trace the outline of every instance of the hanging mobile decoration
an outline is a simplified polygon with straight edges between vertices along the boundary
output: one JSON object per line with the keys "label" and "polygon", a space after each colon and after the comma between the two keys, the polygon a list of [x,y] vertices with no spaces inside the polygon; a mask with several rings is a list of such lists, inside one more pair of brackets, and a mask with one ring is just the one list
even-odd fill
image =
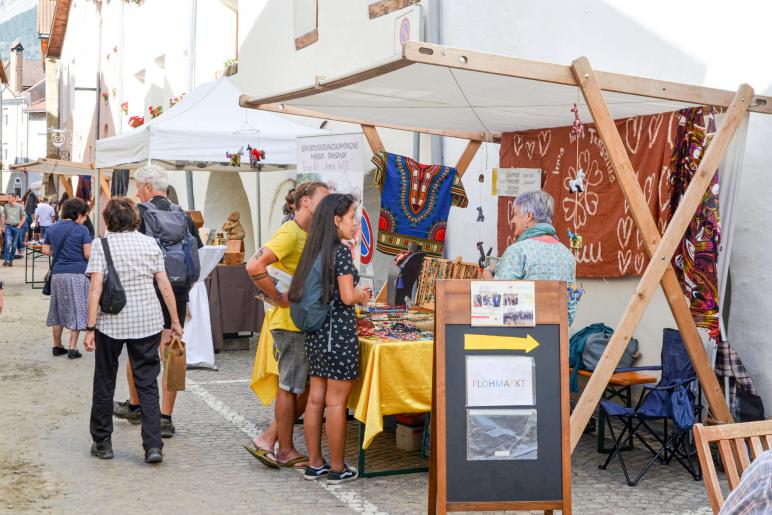
{"label": "hanging mobile decoration", "polygon": [[[478,212],[476,222],[482,223],[486,220],[483,212],[482,201],[482,192],[483,188],[480,186],[479,204],[476,208]],[[487,167],[487,147],[488,146],[484,145],[484,166],[483,171],[479,174],[478,178],[478,182],[482,184],[485,180],[484,172]],[[479,229],[478,231],[478,238],[479,236]]]}
{"label": "hanging mobile decoration", "polygon": [[226,156],[230,161],[230,166],[235,167],[240,167],[242,157],[245,153],[245,147],[247,159],[251,168],[262,169],[262,162],[266,157],[266,151],[259,148],[259,136],[260,130],[250,125],[247,119],[247,113],[245,113],[244,121],[241,128],[233,132],[233,149],[238,149],[238,151],[232,152],[226,152]]}
{"label": "hanging mobile decoration", "polygon": [[250,166],[253,168],[259,168],[260,162],[266,158],[266,154],[265,150],[259,150],[248,145],[247,148],[247,153],[249,157]]}
{"label": "hanging mobile decoration", "polygon": [[577,287],[575,283],[568,284],[568,295],[569,299],[579,302],[581,300],[582,296],[585,291],[581,286]]}
{"label": "hanging mobile decoration", "polygon": [[[576,165],[577,169],[575,178],[568,181],[568,185],[569,191],[575,194],[584,193],[585,189],[584,183],[585,173],[580,165],[579,156],[579,148],[580,140],[584,134],[584,125],[580,118],[577,104],[573,103],[571,111],[574,115],[574,119],[571,130],[571,135],[576,138]],[[568,229],[568,233],[570,248],[577,251],[581,250],[583,246],[583,240],[582,236],[578,234],[575,220],[574,222],[574,230]],[[579,298],[581,297],[581,293],[579,293]],[[569,294],[571,289],[569,286]]]}
{"label": "hanging mobile decoration", "polygon": [[235,167],[240,167],[241,163],[241,157],[243,154],[243,147],[236,152],[231,153],[226,151],[225,155],[230,160],[230,166]]}
{"label": "hanging mobile decoration", "polygon": [[574,232],[570,229],[568,229],[568,235],[570,242],[570,248],[576,250],[581,250],[583,244],[583,240],[582,236]]}

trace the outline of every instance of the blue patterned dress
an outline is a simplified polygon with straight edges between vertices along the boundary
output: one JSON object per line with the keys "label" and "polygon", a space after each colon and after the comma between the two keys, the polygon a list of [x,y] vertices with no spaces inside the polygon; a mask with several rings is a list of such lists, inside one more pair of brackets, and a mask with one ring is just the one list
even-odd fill
{"label": "blue patterned dress", "polygon": [[[575,280],[575,261],[572,252],[551,235],[523,240],[510,245],[496,265],[495,280],[526,280],[530,281],[545,280],[565,281],[570,286]],[[568,322],[570,326],[573,322],[576,309],[576,300],[568,297]]]}

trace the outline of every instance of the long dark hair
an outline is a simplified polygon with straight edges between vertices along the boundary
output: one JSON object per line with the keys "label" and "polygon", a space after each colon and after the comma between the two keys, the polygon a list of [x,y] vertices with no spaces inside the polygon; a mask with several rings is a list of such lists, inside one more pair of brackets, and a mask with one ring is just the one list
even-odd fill
{"label": "long dark hair", "polygon": [[334,218],[336,216],[343,217],[349,210],[355,201],[351,195],[341,194],[329,194],[320,202],[315,211],[313,220],[301,258],[288,291],[288,297],[291,302],[299,302],[302,297],[305,280],[309,275],[317,256],[321,254],[321,260],[323,291],[323,303],[329,303],[332,298],[334,290],[334,279],[335,257],[337,246],[341,244]]}

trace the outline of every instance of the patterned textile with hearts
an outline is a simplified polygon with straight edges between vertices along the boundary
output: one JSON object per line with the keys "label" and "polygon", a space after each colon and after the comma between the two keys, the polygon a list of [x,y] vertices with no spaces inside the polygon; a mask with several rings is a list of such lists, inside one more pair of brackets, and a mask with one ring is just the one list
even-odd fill
{"label": "patterned textile with hearts", "polygon": [[[568,229],[583,236],[583,249],[574,251],[577,264],[577,277],[618,277],[642,274],[649,260],[643,241],[636,227],[629,207],[619,186],[604,145],[593,124],[586,124],[584,134],[579,136],[578,163],[576,138],[572,133],[571,126],[503,134],[500,149],[500,167],[505,168],[541,168],[543,188],[552,195],[555,201],[554,225],[562,243],[569,247]],[[659,230],[663,232],[669,216],[671,159],[674,153],[679,119],[678,113],[674,112],[617,120],[616,124]],[[498,202],[498,248],[501,255],[514,240],[511,218],[514,198],[501,196]],[[569,181],[575,179],[579,169],[584,170],[584,192],[571,193],[568,186]]]}

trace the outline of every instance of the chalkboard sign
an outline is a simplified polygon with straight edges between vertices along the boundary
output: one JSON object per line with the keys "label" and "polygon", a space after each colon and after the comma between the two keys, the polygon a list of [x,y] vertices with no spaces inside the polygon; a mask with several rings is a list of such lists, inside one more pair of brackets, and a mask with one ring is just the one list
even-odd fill
{"label": "chalkboard sign", "polygon": [[535,319],[533,327],[480,327],[471,325],[472,280],[438,280],[436,284],[436,317],[429,509],[430,514],[453,511],[522,510],[560,510],[569,515],[571,511],[568,385],[567,302],[566,283],[541,280],[535,283]]}

